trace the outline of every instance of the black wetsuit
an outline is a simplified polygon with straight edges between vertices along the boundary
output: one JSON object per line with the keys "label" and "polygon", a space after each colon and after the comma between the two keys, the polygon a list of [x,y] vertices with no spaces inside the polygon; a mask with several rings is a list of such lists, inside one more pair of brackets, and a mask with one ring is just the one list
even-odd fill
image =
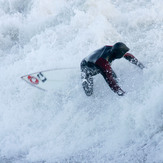
{"label": "black wetsuit", "polygon": [[107,45],[97,50],[93,53],[88,56],[82,60],[81,65],[81,70],[82,74],[81,77],[83,81],[82,84],[85,92],[88,96],[92,95],[93,91],[93,76],[98,74],[101,73],[105,80],[113,91],[119,95],[123,95],[125,93],[120,87],[116,79],[117,77],[111,67],[111,62],[116,59],[119,58],[123,57],[132,63],[140,67],[140,68],[144,68],[144,67],[133,55],[129,53],[125,53],[125,52],[129,50],[129,49],[126,50],[123,55],[119,57],[113,57],[113,54],[111,50],[112,48],[112,46],[107,46]]}

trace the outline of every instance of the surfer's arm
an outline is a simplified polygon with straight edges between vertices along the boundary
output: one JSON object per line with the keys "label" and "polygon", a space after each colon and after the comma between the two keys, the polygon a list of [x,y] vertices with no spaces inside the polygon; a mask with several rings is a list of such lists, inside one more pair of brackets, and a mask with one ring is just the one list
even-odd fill
{"label": "surfer's arm", "polygon": [[131,54],[130,53],[126,53],[124,56],[125,60],[126,59],[133,64],[135,64],[137,66],[142,69],[145,68],[143,64],[142,63],[138,61],[138,59]]}
{"label": "surfer's arm", "polygon": [[116,80],[114,80],[112,73],[112,69],[108,62],[109,61],[104,60],[106,59],[100,58],[96,61],[95,65],[96,63],[96,67],[97,65],[101,71],[101,73],[108,84],[112,90],[120,96],[123,96],[125,92],[123,91],[117,83]]}

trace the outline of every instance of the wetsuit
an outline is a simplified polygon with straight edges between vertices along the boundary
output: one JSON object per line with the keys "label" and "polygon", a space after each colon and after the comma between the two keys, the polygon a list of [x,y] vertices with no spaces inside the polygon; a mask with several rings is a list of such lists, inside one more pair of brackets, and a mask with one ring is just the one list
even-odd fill
{"label": "wetsuit", "polygon": [[105,80],[113,91],[119,95],[121,96],[124,95],[125,92],[120,88],[116,79],[117,77],[113,70],[112,71],[111,65],[112,61],[119,58],[123,57],[132,63],[140,67],[140,68],[144,68],[144,67],[132,54],[128,53],[125,52],[129,50],[130,49],[128,49],[122,53],[125,53],[123,54],[122,55],[117,57],[113,57],[112,46],[107,46],[107,45],[99,49],[82,60],[81,65],[81,70],[82,74],[81,77],[83,81],[82,82],[83,87],[85,92],[88,96],[92,95],[93,91],[93,76],[98,74],[101,73]]}

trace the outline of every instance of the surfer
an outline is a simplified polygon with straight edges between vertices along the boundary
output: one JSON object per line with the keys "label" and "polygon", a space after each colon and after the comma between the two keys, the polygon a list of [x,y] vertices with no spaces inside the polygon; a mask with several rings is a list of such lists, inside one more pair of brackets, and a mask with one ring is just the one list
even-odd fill
{"label": "surfer", "polygon": [[125,44],[121,42],[118,42],[113,45],[114,46],[109,46],[107,45],[97,50],[82,60],[81,65],[81,71],[82,85],[85,92],[87,96],[91,96],[93,93],[93,76],[99,74],[99,73],[103,76],[105,80],[112,90],[120,96],[123,96],[125,93],[126,92],[122,90],[118,84],[117,77],[114,71],[112,70],[111,65],[111,64],[114,60],[122,58],[122,57],[126,59],[137,66],[142,69],[144,68],[144,65],[140,62],[139,62],[137,58],[135,58],[132,54],[128,53],[129,49]]}

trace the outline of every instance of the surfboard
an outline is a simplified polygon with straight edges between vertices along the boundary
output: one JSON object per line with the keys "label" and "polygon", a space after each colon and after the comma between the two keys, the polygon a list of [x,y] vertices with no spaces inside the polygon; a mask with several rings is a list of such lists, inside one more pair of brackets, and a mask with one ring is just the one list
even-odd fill
{"label": "surfboard", "polygon": [[78,80],[80,77],[80,73],[78,68],[71,67],[73,68],[58,68],[42,71],[29,74],[22,76],[21,78],[29,84],[35,87],[44,91],[54,91],[61,90],[65,89],[69,87],[73,87],[73,85],[77,84]]}

